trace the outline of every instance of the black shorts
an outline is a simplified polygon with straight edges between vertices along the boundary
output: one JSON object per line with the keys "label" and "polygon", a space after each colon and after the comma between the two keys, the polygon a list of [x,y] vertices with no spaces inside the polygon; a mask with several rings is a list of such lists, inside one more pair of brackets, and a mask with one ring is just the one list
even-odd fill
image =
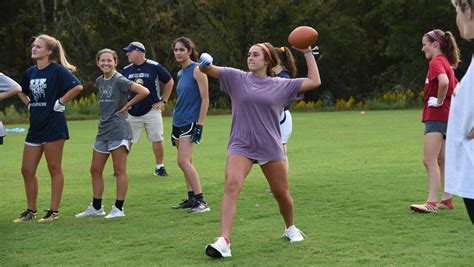
{"label": "black shorts", "polygon": [[425,124],[425,130],[424,134],[431,133],[438,133],[442,134],[444,140],[445,139],[446,139],[447,126],[447,122],[431,121],[426,121]]}
{"label": "black shorts", "polygon": [[179,139],[179,138],[191,136],[193,130],[195,126],[195,123],[192,123],[187,125],[178,127],[174,125],[173,124],[172,135],[171,133],[172,140]]}

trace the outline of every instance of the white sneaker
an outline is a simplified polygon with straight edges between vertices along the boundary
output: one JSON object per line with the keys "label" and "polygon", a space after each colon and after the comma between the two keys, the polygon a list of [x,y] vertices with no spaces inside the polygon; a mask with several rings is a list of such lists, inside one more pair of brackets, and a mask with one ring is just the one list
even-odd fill
{"label": "white sneaker", "polygon": [[290,242],[290,243],[303,241],[304,239],[305,238],[301,235],[305,233],[303,233],[297,228],[293,225],[292,225],[285,230],[284,235]]}
{"label": "white sneaker", "polygon": [[76,218],[80,218],[94,216],[103,216],[106,214],[102,205],[101,209],[97,210],[90,204],[90,205],[85,211],[75,215]]}
{"label": "white sneaker", "polygon": [[230,244],[227,244],[227,242],[224,237],[219,237],[216,242],[212,244],[208,244],[205,249],[206,255],[210,256],[211,257],[216,258],[231,257],[231,253]]}
{"label": "white sneaker", "polygon": [[107,219],[119,217],[123,217],[125,216],[124,209],[123,207],[122,210],[119,209],[114,206],[116,205],[113,205],[110,213],[103,218],[105,218]]}

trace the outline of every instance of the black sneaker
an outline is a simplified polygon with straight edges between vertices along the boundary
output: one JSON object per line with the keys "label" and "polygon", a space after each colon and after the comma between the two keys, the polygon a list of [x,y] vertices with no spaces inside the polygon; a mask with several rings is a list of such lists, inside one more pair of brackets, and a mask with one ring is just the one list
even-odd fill
{"label": "black sneaker", "polygon": [[36,212],[27,209],[25,212],[21,213],[19,218],[14,220],[13,222],[15,223],[19,223],[28,221],[32,220],[36,218]]}
{"label": "black sneaker", "polygon": [[59,218],[59,212],[55,212],[50,209],[46,210],[45,209],[46,213],[45,216],[38,220],[38,222],[50,222],[55,220]]}
{"label": "black sneaker", "polygon": [[158,168],[154,170],[154,175],[157,176],[168,176],[168,172],[167,174],[166,170],[164,166],[159,168]]}
{"label": "black sneaker", "polygon": [[174,209],[182,209],[193,208],[196,203],[196,202],[191,200],[191,201],[187,199],[186,199],[181,202],[181,203],[177,205],[172,207]]}
{"label": "black sneaker", "polygon": [[206,212],[210,211],[210,209],[206,202],[202,201],[197,201],[193,207],[192,206],[191,213],[197,213]]}

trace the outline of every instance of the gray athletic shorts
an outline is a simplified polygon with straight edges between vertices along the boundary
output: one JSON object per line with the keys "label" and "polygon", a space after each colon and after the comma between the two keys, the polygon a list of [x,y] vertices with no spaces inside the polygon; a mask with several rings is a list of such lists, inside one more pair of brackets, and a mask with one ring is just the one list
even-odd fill
{"label": "gray athletic shorts", "polygon": [[425,124],[425,130],[424,134],[431,133],[441,133],[443,137],[443,139],[446,139],[447,126],[447,122],[431,121],[426,121]]}
{"label": "gray athletic shorts", "polygon": [[96,151],[100,153],[106,154],[110,154],[110,152],[120,147],[120,146],[124,146],[127,150],[128,151],[130,151],[130,148],[131,140],[115,140],[111,141],[96,141],[93,148]]}

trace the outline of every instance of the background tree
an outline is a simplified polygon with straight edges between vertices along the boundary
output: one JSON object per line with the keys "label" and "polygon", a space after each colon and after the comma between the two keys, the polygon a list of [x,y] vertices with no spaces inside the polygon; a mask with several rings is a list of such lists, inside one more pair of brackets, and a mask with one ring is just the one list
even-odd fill
{"label": "background tree", "polygon": [[[291,30],[300,25],[314,26],[320,34],[318,44],[323,55],[319,63],[323,85],[321,90],[305,95],[306,100],[314,101],[325,97],[330,99],[354,97],[359,100],[399,88],[409,88],[417,92],[421,91],[428,64],[421,51],[421,39],[423,34],[435,28],[454,32],[463,54],[463,61],[456,73],[460,79],[470,61],[471,44],[460,39],[455,24],[455,11],[449,1],[443,0],[278,0],[185,0],[181,1],[163,0],[154,1],[148,0],[127,1],[113,0],[49,0],[31,1],[23,0],[11,1],[1,0],[0,35],[2,42],[0,52],[0,70],[20,81],[25,70],[33,63],[30,58],[31,37],[44,33],[50,34],[62,41],[71,62],[78,67],[78,76],[85,85],[84,96],[96,91],[95,78],[100,74],[95,65],[94,53],[103,48],[108,47],[119,52],[119,66],[129,64],[120,49],[132,41],[142,41],[147,48],[147,57],[162,63],[174,76],[179,68],[176,64],[171,49],[172,40],[184,35],[195,41],[199,51],[212,53],[217,64],[247,69],[245,58],[250,45],[257,42],[269,41],[277,46],[288,45],[287,37]],[[211,105],[218,107],[229,107],[229,100],[219,89],[218,83],[212,80],[210,86]],[[304,76],[306,71],[303,58],[296,52],[300,77]],[[12,102],[19,103],[15,99],[0,104],[0,110]]]}

